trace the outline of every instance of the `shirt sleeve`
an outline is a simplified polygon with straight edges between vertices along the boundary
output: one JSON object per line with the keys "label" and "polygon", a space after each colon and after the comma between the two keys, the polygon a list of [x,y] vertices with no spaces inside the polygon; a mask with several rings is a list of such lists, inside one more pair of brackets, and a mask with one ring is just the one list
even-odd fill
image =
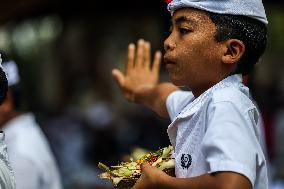
{"label": "shirt sleeve", "polygon": [[207,130],[203,140],[201,148],[209,167],[209,173],[223,171],[229,171],[241,174],[247,177],[254,186],[257,169],[265,163],[259,142],[255,130],[255,126],[250,118],[248,114],[248,110],[241,110],[236,105],[231,102],[224,101],[224,102],[213,103],[208,106],[207,115]]}
{"label": "shirt sleeve", "polygon": [[182,110],[194,97],[192,93],[193,92],[187,91],[183,91],[179,90],[181,91],[176,91],[171,93],[168,97],[166,101],[166,104],[167,110],[171,120],[173,121],[174,119]]}

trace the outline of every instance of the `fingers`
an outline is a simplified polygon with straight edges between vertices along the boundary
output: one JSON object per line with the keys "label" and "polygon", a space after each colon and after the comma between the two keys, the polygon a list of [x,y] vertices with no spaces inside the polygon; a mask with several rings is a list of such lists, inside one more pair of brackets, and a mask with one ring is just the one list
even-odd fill
{"label": "fingers", "polygon": [[151,46],[149,42],[145,42],[144,45],[144,62],[143,66],[148,67],[146,68],[150,68],[151,60]]}
{"label": "fingers", "polygon": [[141,165],[141,170],[142,172],[152,166],[148,163],[144,163],[142,164]]}
{"label": "fingers", "polygon": [[160,51],[157,51],[155,54],[152,68],[152,72],[157,75],[159,74],[160,69],[161,59],[162,55]]}
{"label": "fingers", "polygon": [[133,69],[134,67],[135,61],[134,63],[135,59],[134,61],[135,57],[135,45],[131,43],[130,45],[129,43],[128,50],[128,58],[127,69],[126,71],[127,73]]}
{"label": "fingers", "polygon": [[136,65],[137,67],[141,67],[143,66],[144,56],[144,45],[145,43],[143,39],[139,39],[141,40],[138,40],[137,55],[136,61]]}
{"label": "fingers", "polygon": [[114,77],[118,84],[121,88],[124,86],[124,82],[125,78],[121,71],[120,71],[117,69],[113,69],[112,72],[113,77]]}
{"label": "fingers", "polygon": [[[134,44],[133,43],[129,44],[128,49],[128,59],[126,75],[134,69],[135,69],[135,67],[145,68],[151,70],[151,47],[150,43],[142,39],[139,39],[137,43],[137,52],[135,52],[136,50],[136,48]],[[152,71],[156,74],[158,74],[160,69],[161,59],[161,52],[159,51],[155,53],[155,54],[152,67]]]}
{"label": "fingers", "polygon": [[[142,175],[137,181],[136,184],[130,189],[136,189],[145,188],[144,184],[145,180],[144,182],[143,177]],[[143,175],[143,171],[146,169],[147,169],[148,166],[151,166],[147,163],[143,163],[141,166],[142,173]]]}

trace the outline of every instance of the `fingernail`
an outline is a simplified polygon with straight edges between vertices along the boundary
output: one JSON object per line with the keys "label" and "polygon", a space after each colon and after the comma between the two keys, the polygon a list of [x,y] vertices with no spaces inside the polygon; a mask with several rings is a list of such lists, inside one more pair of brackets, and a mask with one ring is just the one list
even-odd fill
{"label": "fingernail", "polygon": [[162,55],[163,54],[159,51],[157,51],[156,55],[157,57],[161,57]]}
{"label": "fingernail", "polygon": [[143,39],[139,39],[138,42],[139,46],[140,45],[144,43],[144,40]]}
{"label": "fingernail", "polygon": [[115,69],[114,70],[113,68],[112,73],[114,76],[117,72],[117,70]]}
{"label": "fingernail", "polygon": [[132,43],[128,45],[128,48],[132,48],[131,49],[135,47],[136,46]]}

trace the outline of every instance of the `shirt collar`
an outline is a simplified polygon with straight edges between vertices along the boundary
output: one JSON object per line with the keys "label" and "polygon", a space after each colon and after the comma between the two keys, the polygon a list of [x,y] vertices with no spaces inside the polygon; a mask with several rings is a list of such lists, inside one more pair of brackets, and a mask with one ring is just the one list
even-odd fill
{"label": "shirt collar", "polygon": [[211,95],[214,91],[231,86],[241,86],[242,84],[242,75],[240,74],[236,74],[227,77],[216,84],[207,90],[187,105],[183,109],[180,113],[178,117],[180,117],[180,118],[189,116],[189,115],[194,113],[200,109],[203,104]]}

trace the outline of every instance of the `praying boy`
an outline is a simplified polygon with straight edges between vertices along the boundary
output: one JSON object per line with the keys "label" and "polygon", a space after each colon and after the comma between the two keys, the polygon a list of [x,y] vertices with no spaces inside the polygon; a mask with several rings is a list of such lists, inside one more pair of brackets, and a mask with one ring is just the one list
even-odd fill
{"label": "praying boy", "polygon": [[[168,3],[168,8],[172,16],[172,28],[170,34],[164,43],[164,60],[172,83],[158,83],[161,53],[157,51],[151,66],[150,43],[143,40],[138,40],[137,51],[134,44],[130,44],[128,48],[128,60],[127,69],[125,74],[115,68],[112,73],[127,99],[133,102],[140,103],[147,106],[163,117],[169,117],[172,121],[168,128],[168,135],[171,143],[174,147],[175,169],[176,177],[171,177],[156,168],[146,164],[142,166],[142,175],[133,188],[138,189],[238,189],[267,189],[268,185],[266,160],[260,144],[260,117],[259,112],[249,97],[249,89],[242,84],[242,75],[249,74],[265,50],[267,37],[267,20],[261,0],[174,0]],[[190,89],[190,92],[180,90],[178,86],[184,86]]]}

